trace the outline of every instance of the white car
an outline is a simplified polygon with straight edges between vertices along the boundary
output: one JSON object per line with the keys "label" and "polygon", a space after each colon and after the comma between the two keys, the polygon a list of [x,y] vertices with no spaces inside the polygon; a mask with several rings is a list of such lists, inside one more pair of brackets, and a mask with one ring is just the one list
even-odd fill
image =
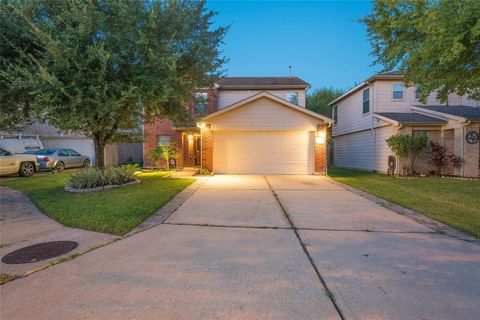
{"label": "white car", "polygon": [[31,176],[38,170],[38,166],[37,159],[35,155],[27,154],[14,154],[0,147],[0,175],[5,175],[14,174],[18,173],[20,176],[27,177]]}

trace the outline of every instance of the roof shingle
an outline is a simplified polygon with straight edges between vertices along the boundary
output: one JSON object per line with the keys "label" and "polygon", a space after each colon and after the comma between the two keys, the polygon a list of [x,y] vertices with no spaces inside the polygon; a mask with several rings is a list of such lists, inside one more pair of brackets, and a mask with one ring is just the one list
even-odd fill
{"label": "roof shingle", "polygon": [[432,117],[420,114],[414,113],[395,113],[383,112],[381,113],[375,113],[375,114],[392,120],[400,123],[407,124],[443,124],[447,123],[447,121]]}
{"label": "roof shingle", "polygon": [[441,106],[425,105],[427,106],[420,105],[416,105],[416,107],[432,111],[439,112],[446,114],[465,118],[469,120],[480,120],[480,108],[465,106],[461,105],[445,106]]}
{"label": "roof shingle", "polygon": [[220,88],[247,88],[245,87],[262,88],[281,87],[288,88],[306,88],[311,85],[298,77],[222,77],[216,82]]}

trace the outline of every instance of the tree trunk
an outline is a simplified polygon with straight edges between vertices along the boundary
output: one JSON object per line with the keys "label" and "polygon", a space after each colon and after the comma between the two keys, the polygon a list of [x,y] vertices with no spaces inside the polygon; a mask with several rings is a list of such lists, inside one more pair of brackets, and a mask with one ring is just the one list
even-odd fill
{"label": "tree trunk", "polygon": [[93,138],[96,161],[96,167],[100,169],[104,169],[105,167],[105,145],[106,145],[103,139],[99,137],[95,137]]}

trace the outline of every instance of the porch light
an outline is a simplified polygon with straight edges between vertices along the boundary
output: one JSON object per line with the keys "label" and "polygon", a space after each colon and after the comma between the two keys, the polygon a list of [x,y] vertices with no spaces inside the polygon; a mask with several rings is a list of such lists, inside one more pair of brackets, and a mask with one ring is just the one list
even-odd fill
{"label": "porch light", "polygon": [[200,129],[205,128],[205,123],[201,122],[199,123],[197,123],[197,127],[202,128]]}
{"label": "porch light", "polygon": [[325,130],[321,130],[323,131],[317,131],[315,139],[315,143],[318,144],[325,144],[326,142],[326,135]]}

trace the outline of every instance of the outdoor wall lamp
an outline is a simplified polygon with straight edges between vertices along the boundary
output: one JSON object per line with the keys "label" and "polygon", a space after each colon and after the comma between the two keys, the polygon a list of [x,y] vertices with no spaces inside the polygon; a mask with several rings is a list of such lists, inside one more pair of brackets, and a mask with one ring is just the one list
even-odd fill
{"label": "outdoor wall lamp", "polygon": [[202,129],[205,128],[206,124],[205,126],[205,123],[201,122],[199,123],[197,123],[197,127]]}
{"label": "outdoor wall lamp", "polygon": [[318,144],[325,144],[326,142],[326,135],[325,130],[320,130],[322,131],[317,131],[315,139],[315,143]]}

